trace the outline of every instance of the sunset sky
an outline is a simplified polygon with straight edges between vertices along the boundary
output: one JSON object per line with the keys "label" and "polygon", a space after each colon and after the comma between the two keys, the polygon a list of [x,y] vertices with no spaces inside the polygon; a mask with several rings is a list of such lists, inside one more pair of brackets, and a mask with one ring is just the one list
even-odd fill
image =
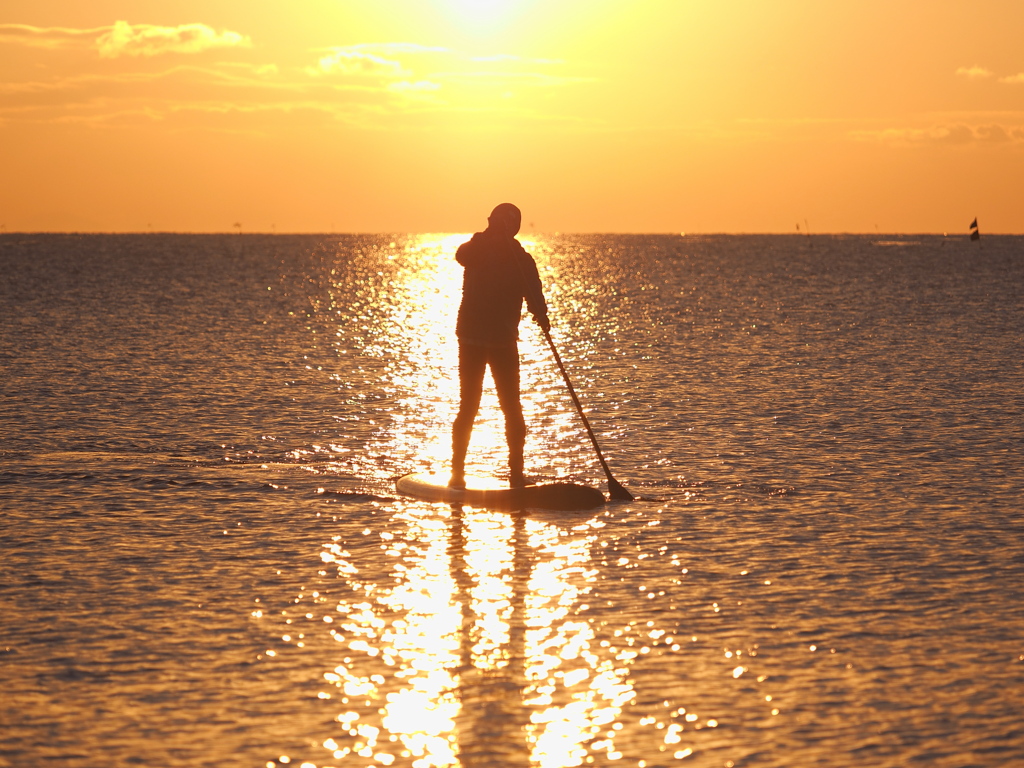
{"label": "sunset sky", "polygon": [[465,232],[480,228],[490,206],[507,199],[521,205],[525,232],[794,232],[798,223],[814,232],[963,232],[976,215],[983,232],[1024,232],[1024,2],[1013,0],[305,0],[289,2],[101,0],[7,0],[0,11],[0,226],[10,231],[218,231],[273,232]]}

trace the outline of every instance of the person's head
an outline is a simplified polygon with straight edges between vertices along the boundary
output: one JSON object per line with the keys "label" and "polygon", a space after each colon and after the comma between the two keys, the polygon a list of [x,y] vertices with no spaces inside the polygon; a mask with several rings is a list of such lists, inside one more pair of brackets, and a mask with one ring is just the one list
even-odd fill
{"label": "person's head", "polygon": [[516,206],[510,203],[502,203],[495,207],[488,218],[488,228],[502,234],[512,237],[518,233],[521,225],[521,212]]}

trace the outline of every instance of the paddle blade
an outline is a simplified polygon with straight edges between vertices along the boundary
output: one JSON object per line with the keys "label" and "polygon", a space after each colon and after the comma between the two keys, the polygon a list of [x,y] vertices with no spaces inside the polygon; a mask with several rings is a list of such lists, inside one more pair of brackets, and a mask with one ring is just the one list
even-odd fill
{"label": "paddle blade", "polygon": [[635,500],[635,497],[616,480],[612,477],[608,475],[608,484],[610,499],[615,500],[630,501]]}

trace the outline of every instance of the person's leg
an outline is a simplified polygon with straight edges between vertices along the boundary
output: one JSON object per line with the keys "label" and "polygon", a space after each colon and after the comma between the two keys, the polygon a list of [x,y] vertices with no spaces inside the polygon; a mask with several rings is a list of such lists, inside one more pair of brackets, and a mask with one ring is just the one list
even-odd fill
{"label": "person's leg", "polygon": [[519,355],[517,345],[514,344],[504,347],[490,349],[489,361],[499,401],[505,420],[505,429],[509,452],[510,486],[521,487],[525,484],[524,471],[524,449],[526,429],[520,398]]}
{"label": "person's leg", "polygon": [[449,485],[453,487],[465,487],[465,461],[473,425],[481,399],[484,374],[487,361],[486,348],[474,345],[459,343],[460,408],[453,425],[452,436],[452,447],[451,478]]}

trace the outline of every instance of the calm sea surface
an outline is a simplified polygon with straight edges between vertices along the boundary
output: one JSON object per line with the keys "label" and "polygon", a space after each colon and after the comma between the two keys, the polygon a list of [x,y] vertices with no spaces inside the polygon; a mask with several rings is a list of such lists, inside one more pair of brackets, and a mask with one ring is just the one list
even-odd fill
{"label": "calm sea surface", "polygon": [[[452,256],[464,236],[64,236],[0,235],[0,767],[217,766],[759,766],[1011,766],[1024,760],[1024,238],[863,237],[663,236],[523,237],[538,261],[552,308],[553,333],[617,479],[642,498],[589,513],[509,514],[411,501],[394,494],[393,479],[409,471],[444,470],[457,396],[453,331],[462,275]],[[521,344],[529,474],[602,485],[604,479],[540,334],[524,321]],[[471,445],[470,471],[496,477],[506,472],[500,413],[489,391]]]}

